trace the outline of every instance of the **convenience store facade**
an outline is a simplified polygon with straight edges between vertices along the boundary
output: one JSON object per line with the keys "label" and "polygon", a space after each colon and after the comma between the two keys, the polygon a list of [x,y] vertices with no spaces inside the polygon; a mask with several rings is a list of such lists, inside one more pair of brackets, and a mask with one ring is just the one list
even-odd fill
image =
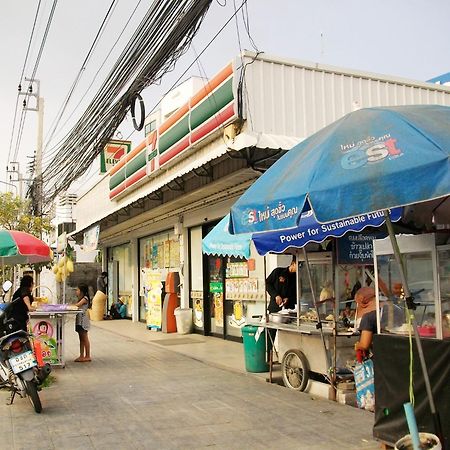
{"label": "convenience store facade", "polygon": [[[249,259],[202,254],[202,239],[229,211],[231,205],[261,173],[298,142],[355,108],[388,105],[431,103],[450,105],[450,89],[442,86],[271,57],[244,52],[195,93],[169,117],[146,135],[142,143],[121,159],[108,174],[79,200],[75,211],[78,238],[95,225],[100,227],[99,241],[107,260],[103,264],[109,275],[109,303],[120,296],[127,304],[128,316],[135,321],[147,321],[149,311],[148,298],[149,286],[158,279],[164,282],[168,272],[178,272],[180,279],[180,306],[193,308],[193,321],[197,332],[233,339],[239,339],[241,326],[251,317],[264,313],[264,278],[274,266],[288,264],[288,258],[269,256],[267,260],[257,255],[253,248]],[[228,283],[227,298],[222,295]],[[154,318],[159,313],[151,308]]]}

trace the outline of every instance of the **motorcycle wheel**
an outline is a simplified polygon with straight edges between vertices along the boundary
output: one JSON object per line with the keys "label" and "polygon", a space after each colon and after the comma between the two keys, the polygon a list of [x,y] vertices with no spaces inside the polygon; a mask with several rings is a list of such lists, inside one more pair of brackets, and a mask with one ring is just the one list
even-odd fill
{"label": "motorcycle wheel", "polygon": [[36,383],[32,381],[25,381],[25,383],[27,395],[36,413],[41,413],[42,409],[42,406],[41,401],[39,397]]}

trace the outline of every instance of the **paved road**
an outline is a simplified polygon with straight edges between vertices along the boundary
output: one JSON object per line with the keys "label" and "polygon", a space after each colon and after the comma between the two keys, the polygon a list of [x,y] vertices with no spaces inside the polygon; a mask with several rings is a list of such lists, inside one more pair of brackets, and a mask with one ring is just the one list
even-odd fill
{"label": "paved road", "polygon": [[72,363],[77,351],[76,333],[68,333],[67,352],[70,358],[66,368],[55,370],[56,382],[41,392],[44,409],[42,415],[35,414],[27,400],[19,399],[11,406],[4,405],[8,393],[0,391],[0,445],[1,449],[187,449],[211,448],[226,449],[304,449],[319,450],[374,449],[380,447],[371,438],[373,416],[369,413],[323,400],[312,400],[309,395],[293,392],[283,387],[268,384],[253,377],[235,373],[210,366],[160,346],[127,338],[93,327],[90,334],[93,348],[93,361],[89,363]]}

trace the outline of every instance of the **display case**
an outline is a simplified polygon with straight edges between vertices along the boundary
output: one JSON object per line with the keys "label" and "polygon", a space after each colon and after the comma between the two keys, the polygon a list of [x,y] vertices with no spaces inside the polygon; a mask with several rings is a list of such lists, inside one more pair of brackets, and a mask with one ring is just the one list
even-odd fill
{"label": "display case", "polygon": [[437,246],[438,268],[439,278],[438,276],[440,298],[442,309],[442,321],[443,339],[450,339],[450,245]]}
{"label": "display case", "polygon": [[[449,278],[448,266],[449,256],[448,247],[444,248],[436,247],[434,233],[424,235],[403,235],[397,236],[397,240],[401,254],[408,286],[416,304],[415,317],[417,322],[419,334],[423,337],[437,338],[442,339],[444,334],[449,334],[447,324],[444,324],[447,332],[443,333],[443,325],[444,311],[449,310],[448,299],[450,292],[448,288]],[[376,278],[378,332],[404,335],[408,335],[411,327],[406,312],[406,304],[398,265],[395,259],[390,238],[374,240],[374,263]],[[439,286],[447,284],[445,301],[446,307],[442,308],[443,291]]]}

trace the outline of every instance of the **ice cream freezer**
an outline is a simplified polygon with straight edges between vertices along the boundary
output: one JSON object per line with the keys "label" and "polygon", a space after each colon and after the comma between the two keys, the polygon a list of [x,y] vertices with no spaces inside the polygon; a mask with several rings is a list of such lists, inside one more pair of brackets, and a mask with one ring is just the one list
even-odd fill
{"label": "ice cream freezer", "polygon": [[65,367],[65,328],[68,321],[73,322],[74,317],[82,311],[80,310],[63,310],[53,311],[48,310],[44,311],[36,311],[30,312],[30,324],[33,335],[40,343],[44,362],[49,363],[53,366]]}

